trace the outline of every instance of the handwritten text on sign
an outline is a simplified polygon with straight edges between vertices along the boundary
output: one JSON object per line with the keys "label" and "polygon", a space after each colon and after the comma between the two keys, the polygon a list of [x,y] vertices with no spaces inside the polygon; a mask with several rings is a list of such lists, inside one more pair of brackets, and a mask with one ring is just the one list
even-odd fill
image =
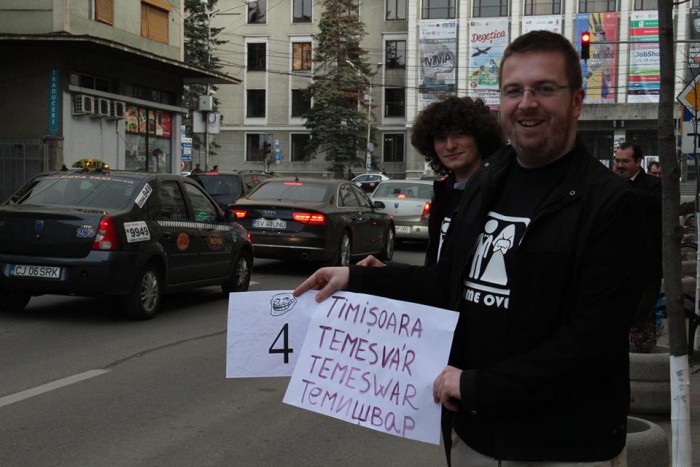
{"label": "handwritten text on sign", "polygon": [[305,340],[284,399],[286,403],[390,434],[439,445],[440,429],[440,406],[432,401],[432,385],[435,377],[446,365],[458,314],[450,311],[368,295],[341,292],[322,302],[313,314]]}

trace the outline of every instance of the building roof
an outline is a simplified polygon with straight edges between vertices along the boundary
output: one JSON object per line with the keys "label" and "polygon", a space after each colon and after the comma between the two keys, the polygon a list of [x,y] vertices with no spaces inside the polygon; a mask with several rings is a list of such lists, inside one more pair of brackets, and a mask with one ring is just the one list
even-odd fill
{"label": "building roof", "polygon": [[19,34],[0,34],[0,48],[22,46],[45,46],[50,45],[58,47],[64,47],[73,51],[82,51],[104,54],[108,54],[116,60],[122,60],[146,67],[157,68],[164,72],[183,77],[184,84],[240,84],[241,80],[222,73],[211,71],[176,60],[164,57],[113,41],[86,35],[52,34],[23,35]]}

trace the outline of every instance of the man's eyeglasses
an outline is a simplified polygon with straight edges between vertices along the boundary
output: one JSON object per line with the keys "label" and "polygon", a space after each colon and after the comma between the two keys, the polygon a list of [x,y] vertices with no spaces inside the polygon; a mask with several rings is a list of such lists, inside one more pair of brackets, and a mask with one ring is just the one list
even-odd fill
{"label": "man's eyeglasses", "polygon": [[553,96],[564,89],[570,89],[573,87],[569,85],[563,85],[561,86],[549,84],[542,84],[544,85],[539,85],[532,88],[527,88],[515,86],[507,86],[501,90],[501,96],[513,100],[519,100],[523,98],[525,92],[530,91],[532,98],[548,98]]}

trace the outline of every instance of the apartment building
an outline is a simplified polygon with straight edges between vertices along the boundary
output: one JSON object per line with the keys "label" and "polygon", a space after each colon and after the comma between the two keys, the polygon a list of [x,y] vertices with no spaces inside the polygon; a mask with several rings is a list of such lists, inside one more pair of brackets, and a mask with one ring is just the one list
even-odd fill
{"label": "apartment building", "polygon": [[[498,112],[497,72],[503,50],[512,39],[534,28],[560,32],[580,48],[580,34],[585,31],[591,32],[590,58],[582,64],[587,97],[580,123],[581,132],[592,153],[605,163],[612,157],[615,145],[624,139],[640,143],[646,155],[657,155],[657,108],[659,89],[658,17],[656,0],[357,0],[359,15],[367,33],[360,44],[368,52],[367,61],[372,67],[371,81],[373,122],[379,134],[372,156],[375,164],[397,178],[415,178],[427,171],[424,160],[410,145],[410,128],[419,110],[445,92],[482,98]],[[268,161],[275,173],[329,176],[323,154],[308,163],[304,147],[309,135],[301,116],[311,105],[302,92],[312,80],[312,55],[321,12],[319,2],[308,0],[255,1],[219,0],[211,17],[211,26],[224,29],[217,38],[229,41],[213,50],[226,66],[223,71],[242,80],[242,86],[220,86],[217,91],[222,116],[221,133],[215,138],[219,147],[212,159],[224,169],[266,169],[266,146],[273,148]],[[674,6],[676,46],[676,94],[692,80],[699,49],[687,43],[700,36],[700,0]],[[683,117],[678,106],[678,120]]]}
{"label": "apartment building", "polygon": [[[235,79],[183,64],[184,0],[145,0],[131,1],[99,0],[3,0],[0,4],[0,99],[3,117],[0,127],[0,199],[4,200],[28,178],[41,171],[59,169],[83,158],[99,158],[114,168],[172,172],[179,173],[181,169],[181,125],[187,110],[182,105],[183,84],[188,83],[239,83]],[[162,157],[153,157],[155,149],[160,149]]]}

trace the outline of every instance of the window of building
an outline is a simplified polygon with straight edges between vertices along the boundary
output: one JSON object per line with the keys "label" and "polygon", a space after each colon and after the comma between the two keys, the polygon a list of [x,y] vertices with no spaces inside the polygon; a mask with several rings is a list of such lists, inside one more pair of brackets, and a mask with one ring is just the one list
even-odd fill
{"label": "window of building", "polygon": [[385,107],[384,117],[405,117],[405,110],[406,106],[405,97],[405,88],[385,88]]}
{"label": "window of building", "polygon": [[91,3],[92,15],[90,17],[96,21],[111,25],[113,25],[114,13],[114,0],[93,0]]}
{"label": "window of building", "polygon": [[306,71],[311,70],[312,58],[312,54],[311,52],[312,46],[311,42],[296,42],[292,44],[292,71]]}
{"label": "window of building", "polygon": [[499,17],[508,16],[508,0],[474,0],[473,7],[473,17]]}
{"label": "window of building", "polygon": [[141,36],[163,43],[168,43],[168,19],[169,13],[173,7],[164,0],[141,0]]}
{"label": "window of building", "polygon": [[258,0],[256,1],[251,1],[247,2],[248,12],[247,10],[248,18],[248,24],[265,24],[266,22],[267,4],[266,6],[267,0]]}
{"label": "window of building", "polygon": [[393,134],[391,133],[385,133],[383,136],[383,158],[384,162],[404,162],[404,134],[400,133]]}
{"label": "window of building", "polygon": [[546,15],[561,14],[561,0],[525,0],[524,5],[525,5],[524,14],[527,15]]}
{"label": "window of building", "polygon": [[456,17],[456,13],[455,0],[423,0],[422,9],[422,19],[447,19]]}
{"label": "window of building", "polygon": [[312,20],[312,0],[293,0],[293,23],[310,23]]}
{"label": "window of building", "polygon": [[658,8],[658,0],[635,0],[635,10],[657,10]]}
{"label": "window of building", "polygon": [[386,53],[385,62],[388,69],[405,68],[406,66],[406,40],[392,40],[390,41],[386,41]]}
{"label": "window of building", "polygon": [[266,71],[266,43],[247,43],[247,67],[248,71]]}
{"label": "window of building", "polygon": [[247,90],[247,111],[246,116],[249,118],[265,118],[265,90]]}
{"label": "window of building", "polygon": [[579,12],[582,13],[605,12],[612,12],[616,11],[616,0],[579,0]]}
{"label": "window of building", "polygon": [[386,13],[386,20],[406,20],[407,16],[407,0],[386,0],[386,5],[385,9]]}
{"label": "window of building", "polygon": [[306,162],[306,156],[305,149],[310,139],[310,134],[296,134],[292,133],[291,136],[291,162]]}
{"label": "window of building", "polygon": [[347,16],[351,14],[356,16],[360,16],[359,15],[360,0],[352,0],[352,5],[351,7],[347,9],[343,8],[344,9],[340,12],[340,16]]}
{"label": "window of building", "polygon": [[272,142],[274,139],[273,135],[269,134],[267,135],[263,133],[246,133],[246,162],[264,162],[265,158],[264,147],[265,142]]}
{"label": "window of building", "polygon": [[291,117],[301,117],[308,112],[311,108],[311,99],[309,94],[306,89],[292,89],[292,100]]}

